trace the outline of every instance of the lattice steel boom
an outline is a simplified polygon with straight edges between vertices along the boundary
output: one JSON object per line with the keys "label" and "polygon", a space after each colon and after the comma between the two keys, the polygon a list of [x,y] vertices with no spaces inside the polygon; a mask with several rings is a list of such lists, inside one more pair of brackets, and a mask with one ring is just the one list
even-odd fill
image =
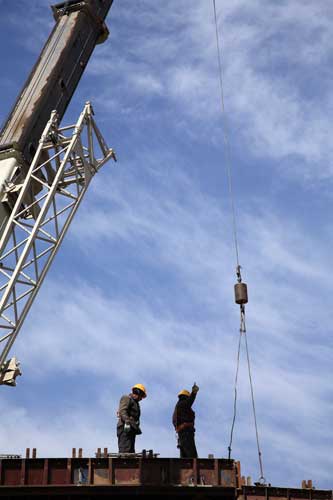
{"label": "lattice steel boom", "polygon": [[[59,128],[57,112],[53,111],[40,140],[26,177],[21,184],[8,184],[4,194],[16,201],[0,240],[0,335],[0,383],[15,385],[15,378],[19,373],[19,366],[14,358],[6,361],[10,350],[19,332],[25,318],[62,241],[94,174],[111,158],[116,159],[113,149],[108,148],[94,120],[92,106],[87,102],[76,124]],[[29,195],[36,192],[36,182],[39,188],[37,197]]]}

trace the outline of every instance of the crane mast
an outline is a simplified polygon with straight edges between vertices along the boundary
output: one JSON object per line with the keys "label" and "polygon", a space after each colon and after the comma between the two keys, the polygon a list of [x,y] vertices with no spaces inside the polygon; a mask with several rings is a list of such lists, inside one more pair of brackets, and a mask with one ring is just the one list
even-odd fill
{"label": "crane mast", "polygon": [[60,123],[95,45],[107,39],[108,31],[104,21],[114,0],[71,0],[51,6],[56,23],[38,59],[0,133],[0,384],[15,385],[15,377],[21,373],[16,358],[7,359],[10,350],[47,272],[94,174],[111,158],[115,159],[114,151],[107,146],[95,122],[91,104],[87,102],[76,124],[62,127]]}

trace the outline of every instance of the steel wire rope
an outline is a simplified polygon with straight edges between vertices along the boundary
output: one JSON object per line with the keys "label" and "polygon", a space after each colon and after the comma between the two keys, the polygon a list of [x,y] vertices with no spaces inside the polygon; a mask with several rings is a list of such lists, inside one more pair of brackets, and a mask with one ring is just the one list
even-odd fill
{"label": "steel wire rope", "polygon": [[[220,42],[218,28],[216,5],[216,1],[213,0],[213,4],[215,28],[217,56],[219,75],[219,81],[221,100],[221,108],[224,119],[223,138],[224,136],[225,149],[229,194],[232,214],[234,243],[237,266],[236,270],[238,282],[241,283],[241,275],[240,271],[241,267],[239,261],[239,248],[237,234],[236,214],[231,173],[231,165],[230,144],[228,136],[228,128],[225,113],[223,83],[223,77]],[[260,481],[265,482],[263,471],[262,456],[259,439],[255,405],[253,385],[250,360],[246,334],[245,317],[245,308],[243,304],[240,307],[240,333],[238,347],[236,371],[234,389],[234,395],[233,416],[230,435],[230,441],[228,449],[228,455],[230,460],[232,442],[237,410],[237,389],[239,369],[242,336],[244,333],[245,341],[248,371],[251,393],[252,407],[255,427],[255,431],[260,471]]]}
{"label": "steel wire rope", "polygon": [[237,233],[236,216],[231,171],[231,164],[230,145],[228,135],[228,126],[225,114],[224,98],[223,83],[223,78],[220,43],[218,29],[216,6],[215,0],[213,0],[214,14],[215,26],[216,42],[218,65],[219,81],[221,101],[222,116],[224,117],[224,122],[223,135],[225,146],[226,163],[227,171],[228,183],[229,195],[231,206],[233,229],[234,244],[236,257],[237,267],[238,269],[240,267],[239,260],[239,254]]}
{"label": "steel wire rope", "polygon": [[234,387],[234,399],[233,412],[233,416],[230,434],[230,440],[228,448],[228,457],[230,460],[231,456],[231,449],[233,438],[233,433],[235,424],[237,409],[237,388],[238,376],[240,360],[240,355],[241,345],[242,333],[240,329],[240,332],[238,346],[238,351],[237,356],[236,371]]}
{"label": "steel wire rope", "polygon": [[248,346],[246,331],[243,331],[244,334],[246,350],[248,370],[251,392],[252,405],[253,411],[256,438],[258,454],[259,465],[260,471],[260,475],[259,480],[264,482],[262,483],[266,482],[263,471],[262,456],[262,455],[260,447],[258,430],[256,414],[253,385],[252,378],[250,360]]}

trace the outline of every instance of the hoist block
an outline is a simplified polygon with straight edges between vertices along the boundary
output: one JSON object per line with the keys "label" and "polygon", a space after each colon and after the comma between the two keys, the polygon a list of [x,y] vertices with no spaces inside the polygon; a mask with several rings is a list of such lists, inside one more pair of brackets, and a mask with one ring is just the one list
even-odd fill
{"label": "hoist block", "polygon": [[235,296],[235,300],[236,304],[238,304],[242,305],[247,303],[248,302],[247,285],[244,283],[238,283],[234,285]]}

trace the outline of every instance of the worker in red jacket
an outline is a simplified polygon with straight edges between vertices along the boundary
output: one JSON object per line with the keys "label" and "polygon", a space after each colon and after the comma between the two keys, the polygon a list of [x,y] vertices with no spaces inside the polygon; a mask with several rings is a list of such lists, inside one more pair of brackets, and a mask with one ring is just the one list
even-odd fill
{"label": "worker in red jacket", "polygon": [[141,411],[139,402],[148,395],[143,384],[137,384],[132,387],[132,393],[121,397],[119,405],[118,414],[117,432],[119,453],[135,453],[135,441],[136,435],[142,434],[140,427],[140,417]]}
{"label": "worker in red jacket", "polygon": [[180,450],[180,458],[197,458],[197,452],[195,442],[195,429],[194,425],[195,421],[195,413],[192,409],[192,406],[195,400],[199,387],[194,383],[191,393],[184,389],[178,395],[178,401],[175,407],[172,420],[176,431],[178,435],[178,447]]}

